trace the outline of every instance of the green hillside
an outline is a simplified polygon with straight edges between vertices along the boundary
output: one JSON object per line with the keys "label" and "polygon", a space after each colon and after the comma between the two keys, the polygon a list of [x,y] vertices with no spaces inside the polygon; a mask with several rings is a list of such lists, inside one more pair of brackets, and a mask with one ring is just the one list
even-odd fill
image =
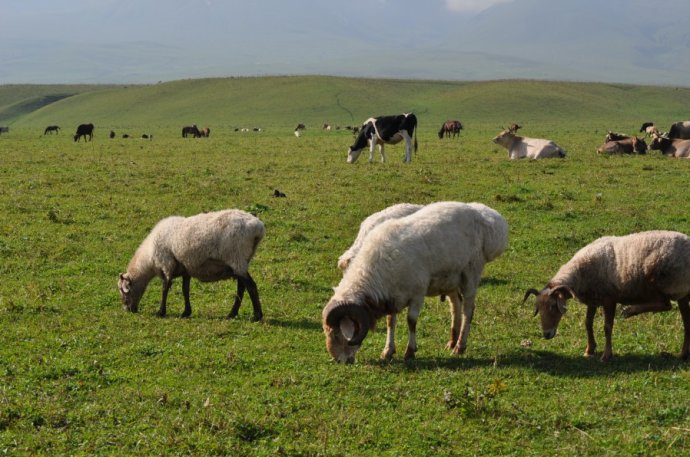
{"label": "green hillside", "polygon": [[[365,79],[311,76],[307,77],[272,77],[183,80],[147,86],[110,87],[91,86],[75,95],[54,101],[66,92],[59,86],[19,86],[21,98],[11,91],[0,91],[0,119],[14,118],[16,127],[40,128],[53,123],[64,125],[92,122],[99,128],[133,127],[144,129],[176,127],[190,123],[219,128],[238,126],[291,127],[302,121],[309,126],[318,126],[325,122],[342,125],[359,123],[371,115],[413,111],[419,115],[421,128],[431,128],[448,118],[459,118],[468,125],[495,127],[511,122],[532,123],[532,127],[548,124],[555,119],[573,120],[572,128],[627,128],[650,119],[661,125],[689,116],[690,89],[626,85],[532,81],[454,82]],[[617,119],[618,125],[600,126],[602,119]],[[41,104],[40,99],[55,102]]]}

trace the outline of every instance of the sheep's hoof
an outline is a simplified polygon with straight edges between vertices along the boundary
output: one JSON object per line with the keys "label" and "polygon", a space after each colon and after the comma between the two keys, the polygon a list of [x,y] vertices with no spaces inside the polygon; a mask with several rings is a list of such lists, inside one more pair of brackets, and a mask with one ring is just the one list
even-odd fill
{"label": "sheep's hoof", "polygon": [[226,318],[229,320],[231,319],[235,319],[238,315],[238,313],[236,312],[230,312],[227,316]]}
{"label": "sheep's hoof", "polygon": [[454,350],[455,347],[457,342],[453,340],[449,340],[445,347],[446,350]]}
{"label": "sheep's hoof", "polygon": [[387,348],[381,353],[380,360],[384,361],[388,361],[392,360],[395,350],[391,350],[390,348]]}
{"label": "sheep's hoof", "polygon": [[461,355],[465,353],[466,349],[466,347],[461,347],[458,345],[456,345],[452,352],[456,355]]}
{"label": "sheep's hoof", "polygon": [[404,358],[405,361],[412,360],[416,359],[415,358],[415,355],[416,349],[411,349],[413,348],[408,347],[405,353]]}
{"label": "sheep's hoof", "polygon": [[262,321],[263,317],[262,313],[257,315],[253,315],[252,319],[251,317],[251,322],[258,322]]}
{"label": "sheep's hoof", "polygon": [[166,317],[166,313],[167,312],[163,311],[160,310],[156,312],[156,316],[161,318]]}
{"label": "sheep's hoof", "polygon": [[182,318],[189,318],[191,316],[191,312],[184,312],[179,316]]}
{"label": "sheep's hoof", "polygon": [[610,361],[612,357],[612,353],[608,353],[607,355],[606,351],[602,356],[600,360],[601,362],[605,363]]}

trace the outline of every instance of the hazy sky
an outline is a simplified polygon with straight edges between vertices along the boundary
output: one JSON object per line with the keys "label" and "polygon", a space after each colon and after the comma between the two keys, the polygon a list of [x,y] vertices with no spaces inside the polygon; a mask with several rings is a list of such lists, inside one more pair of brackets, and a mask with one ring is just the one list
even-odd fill
{"label": "hazy sky", "polygon": [[133,83],[214,76],[247,76],[271,74],[323,74],[349,76],[469,80],[476,79],[523,78],[585,80],[682,84],[690,64],[690,0],[0,0],[0,83]]}

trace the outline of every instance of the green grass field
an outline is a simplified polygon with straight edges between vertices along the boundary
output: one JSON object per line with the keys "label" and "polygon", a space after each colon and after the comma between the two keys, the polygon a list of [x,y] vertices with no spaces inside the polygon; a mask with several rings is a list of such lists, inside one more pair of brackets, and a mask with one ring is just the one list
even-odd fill
{"label": "green grass field", "polygon": [[[608,364],[582,357],[585,346],[584,306],[572,302],[555,339],[544,341],[531,304],[520,304],[526,288],[539,288],[582,246],[603,235],[667,228],[690,234],[690,206],[686,200],[690,161],[669,159],[652,152],[646,156],[600,157],[594,152],[608,129],[634,133],[643,121],[654,120],[662,127],[689,117],[690,89],[524,81],[469,83],[288,77],[184,81],[148,86],[91,88],[78,95],[4,118],[12,131],[0,137],[0,203],[4,216],[0,222],[0,453],[11,455],[99,455],[688,455],[690,448],[690,365],[675,358],[684,331],[678,311],[616,320],[613,337],[614,359]],[[450,324],[447,305],[428,297],[418,322],[418,359],[405,364],[401,351],[390,364],[378,361],[385,339],[385,322],[366,338],[355,365],[337,365],[328,358],[320,321],[321,312],[340,276],[335,260],[353,241],[362,218],[397,202],[427,203],[440,200],[480,201],[500,211],[510,223],[509,250],[485,269],[466,355],[457,358],[444,351]],[[235,282],[191,283],[192,318],[182,320],[181,280],[175,283],[168,300],[168,318],[156,318],[161,288],[158,280],[151,282],[136,315],[123,311],[116,286],[117,277],[147,233],[160,218],[234,207],[252,211],[263,220],[268,231],[251,266],[264,306],[265,322],[252,324],[248,296],[237,320],[224,320],[232,305]],[[344,163],[351,133],[319,130],[321,123],[356,124],[370,116],[414,110],[420,119],[419,150],[409,165],[402,164],[402,145],[387,147],[388,163]],[[489,139],[510,122],[521,122],[525,136],[550,137],[569,152],[566,160],[512,161]],[[446,118],[461,118],[466,128],[460,140],[439,140],[435,133]],[[91,143],[74,143],[70,136],[79,122],[94,122],[97,134]],[[194,122],[212,129],[209,139],[180,139],[180,127]],[[154,140],[106,138],[109,131],[154,134]],[[603,345],[603,318],[599,314],[594,325],[600,349]],[[408,337],[403,318],[397,337],[399,352]],[[60,135],[41,135],[49,123],[63,126]],[[300,139],[291,131],[299,121],[309,126]],[[261,126],[265,132],[233,132],[240,126]],[[1,97],[0,108],[23,102]],[[274,188],[283,191],[288,198],[272,198]]]}

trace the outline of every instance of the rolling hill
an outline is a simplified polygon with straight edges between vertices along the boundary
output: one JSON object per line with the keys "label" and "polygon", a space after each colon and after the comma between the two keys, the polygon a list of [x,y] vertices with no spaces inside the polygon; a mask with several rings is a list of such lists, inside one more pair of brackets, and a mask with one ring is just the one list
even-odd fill
{"label": "rolling hill", "polygon": [[235,126],[294,127],[299,121],[313,127],[326,122],[343,125],[356,124],[373,115],[411,111],[418,113],[421,128],[430,128],[448,118],[459,118],[468,125],[488,124],[492,127],[512,122],[548,124],[554,118],[572,120],[574,129],[596,126],[599,119],[616,117],[625,126],[652,119],[661,125],[689,117],[690,89],[596,83],[574,83],[535,81],[452,82],[366,79],[312,76],[286,77],[234,78],[186,80],[150,85],[126,86],[87,86],[68,90],[63,86],[14,86],[11,91],[0,88],[0,122],[18,127],[42,128],[50,124],[75,125],[82,122],[93,122],[98,128],[131,127],[177,127],[189,123],[226,128]]}

